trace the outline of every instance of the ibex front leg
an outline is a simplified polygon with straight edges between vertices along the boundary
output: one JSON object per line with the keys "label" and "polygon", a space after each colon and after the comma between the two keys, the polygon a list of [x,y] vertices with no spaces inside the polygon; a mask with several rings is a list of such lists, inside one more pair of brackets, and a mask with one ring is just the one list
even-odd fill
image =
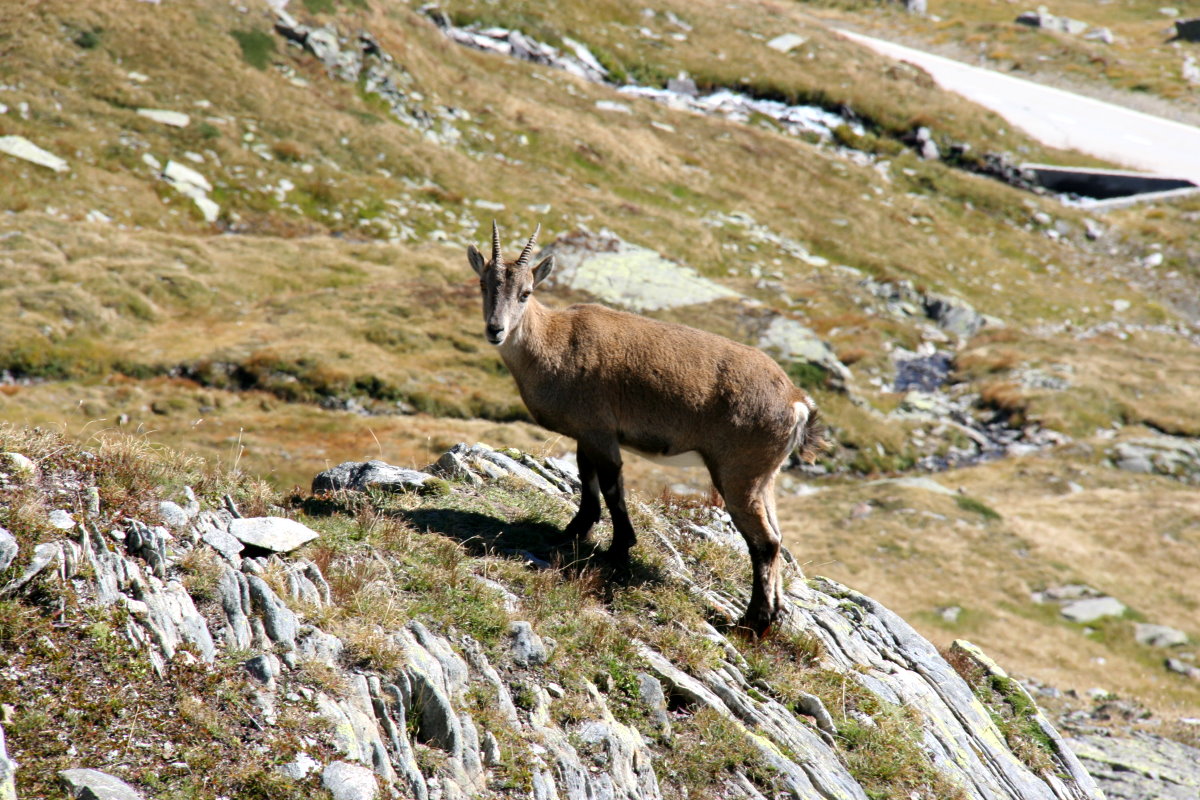
{"label": "ibex front leg", "polygon": [[613,530],[612,541],[607,554],[607,560],[614,566],[621,567],[628,563],[629,553],[636,541],[635,532],[627,510],[623,486],[621,453],[617,440],[605,438],[598,441],[579,441],[579,454],[594,467],[596,480],[610,514]]}
{"label": "ibex front leg", "polygon": [[600,520],[601,514],[600,496],[601,497],[600,485],[595,467],[591,459],[587,457],[582,448],[577,448],[577,462],[581,486],[581,497],[579,509],[563,531],[563,538],[568,541],[585,538],[596,523]]}

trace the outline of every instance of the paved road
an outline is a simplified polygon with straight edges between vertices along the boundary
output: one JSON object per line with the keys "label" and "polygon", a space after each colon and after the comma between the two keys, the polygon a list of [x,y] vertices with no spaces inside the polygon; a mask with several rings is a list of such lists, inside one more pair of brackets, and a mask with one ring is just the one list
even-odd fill
{"label": "paved road", "polygon": [[1052,147],[1077,150],[1130,168],[1200,182],[1200,128],[1169,120],[906,47],[839,29],[839,34],[892,58],[913,63],[929,72],[938,84],[996,112],[1040,141]]}

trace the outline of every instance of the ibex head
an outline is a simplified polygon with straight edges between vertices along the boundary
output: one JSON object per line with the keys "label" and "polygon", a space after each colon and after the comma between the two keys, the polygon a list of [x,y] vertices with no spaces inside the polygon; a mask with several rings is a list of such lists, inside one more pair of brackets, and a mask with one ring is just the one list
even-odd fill
{"label": "ibex head", "polygon": [[483,298],[483,311],[488,342],[500,346],[518,326],[526,309],[534,288],[550,275],[554,266],[554,255],[546,257],[533,267],[528,263],[541,225],[535,230],[515,262],[505,262],[501,254],[500,238],[497,226],[493,220],[492,233],[492,252],[490,260],[485,261],[481,252],[473,245],[468,246],[468,261],[479,277]]}

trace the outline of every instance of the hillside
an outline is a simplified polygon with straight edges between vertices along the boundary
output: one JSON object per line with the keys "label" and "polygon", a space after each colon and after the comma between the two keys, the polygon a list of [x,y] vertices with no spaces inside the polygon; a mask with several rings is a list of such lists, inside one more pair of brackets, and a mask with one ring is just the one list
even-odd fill
{"label": "hillside", "polygon": [[[588,563],[592,544],[570,553],[545,549],[545,531],[571,514],[573,472],[522,454],[461,445],[440,458],[434,475],[372,463],[366,484],[336,489],[365,465],[351,464],[317,477],[330,491],[273,498],[252,482],[118,435],[85,452],[54,435],[3,428],[5,512],[0,539],[13,578],[0,589],[7,741],[21,797],[81,796],[234,797],[709,797],[880,798],[911,794],[940,799],[1102,797],[1078,760],[1022,688],[973,645],[959,640],[943,655],[887,609],[847,587],[786,568],[791,615],[770,640],[753,644],[723,635],[746,598],[744,545],[724,513],[705,505],[643,504],[636,511],[644,533],[634,570],[619,579]],[[5,796],[12,797],[12,765],[0,751]]]}
{"label": "hillside", "polygon": [[[837,444],[813,470],[784,473],[779,509],[788,544],[802,568],[877,598],[940,647],[966,637],[1046,697],[1100,690],[1139,710],[1086,725],[1157,733],[1196,745],[1200,689],[1194,659],[1200,559],[1200,425],[1194,412],[1200,391],[1200,202],[1194,198],[1094,214],[1022,186],[1016,163],[1096,164],[1083,154],[1049,151],[991,113],[939,91],[922,71],[887,61],[836,36],[829,24],[985,54],[993,62],[1107,93],[1132,90],[1187,115],[1195,103],[1175,65],[1191,51],[1155,39],[1170,22],[1154,4],[1065,4],[1052,10],[1113,29],[1112,46],[1012,23],[1022,7],[963,1],[911,16],[894,3],[776,2],[531,3],[445,2],[437,10],[398,2],[304,0],[279,17],[263,3],[17,2],[0,2],[0,137],[21,137],[66,162],[62,172],[0,153],[0,420],[51,429],[91,446],[117,432],[262,480],[261,497],[307,485],[315,472],[350,459],[425,466],[459,440],[560,457],[570,446],[531,424],[500,361],[483,340],[476,284],[463,248],[484,242],[493,217],[513,247],[538,224],[564,267],[542,299],[553,307],[594,298],[766,347],[817,399]],[[646,503],[707,497],[705,474],[629,463],[630,481]],[[1073,600],[1116,598],[1118,613],[1085,622],[1063,615]],[[1154,638],[1146,625],[1168,626],[1184,640]],[[795,34],[789,49],[769,46],[782,33]]]}

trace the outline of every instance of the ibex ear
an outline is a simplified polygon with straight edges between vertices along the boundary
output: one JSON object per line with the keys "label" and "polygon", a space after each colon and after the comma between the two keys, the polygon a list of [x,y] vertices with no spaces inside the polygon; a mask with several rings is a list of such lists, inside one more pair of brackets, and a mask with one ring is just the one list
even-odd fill
{"label": "ibex ear", "polygon": [[534,269],[533,274],[535,287],[549,277],[554,268],[554,255],[550,255],[540,261]]}
{"label": "ibex ear", "polygon": [[485,269],[486,263],[484,258],[480,251],[473,245],[468,245],[468,260],[470,265],[478,276],[482,278]]}

